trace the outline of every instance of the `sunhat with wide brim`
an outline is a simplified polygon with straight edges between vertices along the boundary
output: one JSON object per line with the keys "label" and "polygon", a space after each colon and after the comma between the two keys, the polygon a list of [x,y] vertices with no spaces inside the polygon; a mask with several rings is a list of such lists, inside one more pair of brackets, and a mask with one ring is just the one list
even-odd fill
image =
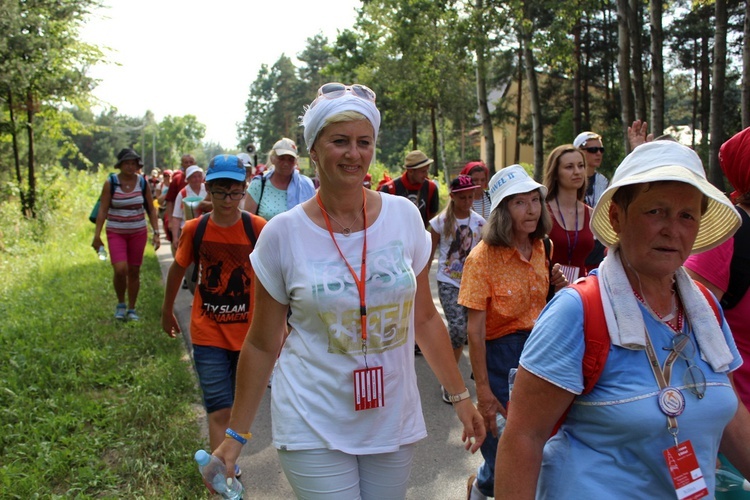
{"label": "sunhat with wide brim", "polygon": [[707,181],[704,168],[699,157],[693,150],[674,141],[659,140],[643,144],[635,148],[619,165],[608,188],[604,192],[595,206],[591,221],[591,228],[598,240],[608,247],[620,241],[610,223],[609,214],[612,197],[619,188],[628,185],[667,181],[682,182],[695,187],[708,198],[707,210],[701,217],[699,230],[691,252],[699,253],[718,246],[732,236],[741,223],[741,218],[729,200],[722,192]]}
{"label": "sunhat with wide brim", "polygon": [[493,211],[500,203],[504,198],[512,195],[526,193],[537,190],[540,191],[542,199],[546,198],[547,192],[547,188],[530,177],[524,168],[520,165],[514,164],[500,170],[491,177],[489,184],[489,190],[491,202],[491,211]]}

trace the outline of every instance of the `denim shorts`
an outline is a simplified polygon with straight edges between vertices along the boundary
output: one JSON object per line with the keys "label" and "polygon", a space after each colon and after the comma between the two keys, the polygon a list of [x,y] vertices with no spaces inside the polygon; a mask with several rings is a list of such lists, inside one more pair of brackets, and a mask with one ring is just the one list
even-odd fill
{"label": "denim shorts", "polygon": [[232,407],[234,398],[235,385],[237,366],[240,351],[232,351],[217,347],[197,345],[193,344],[193,357],[203,395],[204,405],[208,413]]}

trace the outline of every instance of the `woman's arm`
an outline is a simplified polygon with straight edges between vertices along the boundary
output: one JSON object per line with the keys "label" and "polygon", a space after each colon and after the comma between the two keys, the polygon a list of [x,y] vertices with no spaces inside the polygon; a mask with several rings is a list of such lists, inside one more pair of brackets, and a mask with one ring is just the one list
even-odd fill
{"label": "woman's arm", "polygon": [[506,410],[495,396],[491,389],[487,370],[485,341],[486,337],[486,311],[468,308],[468,324],[467,331],[468,335],[470,359],[475,382],[478,409],[483,418],[485,427],[488,431],[497,436],[496,414],[500,413],[505,416]]}
{"label": "woman's arm", "polygon": [[435,252],[439,244],[440,239],[440,235],[430,226],[428,230],[429,234],[430,234],[432,246],[430,255],[427,266],[427,270],[429,271],[434,258]]}
{"label": "woman's arm", "polygon": [[[286,316],[288,306],[275,300],[256,277],[254,281],[255,303],[252,322],[241,351],[237,368],[235,399],[229,424],[230,428],[239,433],[248,433],[265,392],[270,375],[282,345],[286,328]],[[242,445],[233,438],[226,438],[213,454],[221,458],[227,466],[227,477],[234,477],[234,465],[241,451]]]}
{"label": "woman's arm", "polygon": [[[430,290],[428,265],[421,271],[417,278],[417,288],[415,304],[415,330],[417,341],[425,358],[441,384],[451,394],[456,395],[462,393],[466,387],[455,360],[446,327],[434,304]],[[467,449],[473,453],[478,450],[485,437],[485,430],[481,417],[469,398],[453,405],[464,427],[462,435],[462,439]]]}
{"label": "woman's arm", "polygon": [[498,444],[495,474],[495,499],[534,499],[542,458],[543,448],[558,420],[573,401],[574,395],[532,374],[519,365],[512,393],[512,402],[509,406],[506,427]]}
{"label": "woman's arm", "polygon": [[101,232],[104,226],[111,203],[111,190],[109,176],[103,185],[100,197],[100,203],[96,221],[95,232],[92,244],[92,246],[97,252],[103,243],[101,239]]}
{"label": "woman's arm", "polygon": [[157,210],[154,205],[153,197],[150,189],[145,189],[145,206],[147,214],[152,230],[152,243],[156,251],[160,246],[160,239]]}

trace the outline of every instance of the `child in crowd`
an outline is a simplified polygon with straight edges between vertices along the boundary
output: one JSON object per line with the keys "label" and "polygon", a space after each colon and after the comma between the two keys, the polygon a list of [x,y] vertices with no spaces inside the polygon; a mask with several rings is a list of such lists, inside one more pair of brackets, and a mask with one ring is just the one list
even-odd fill
{"label": "child in crowd", "polygon": [[[469,175],[460,175],[450,182],[450,199],[446,209],[429,221],[429,230],[432,240],[432,257],[439,245],[440,250],[438,259],[437,282],[440,301],[446,318],[454,354],[457,364],[460,360],[464,344],[467,339],[467,309],[457,303],[458,294],[463,270],[464,260],[471,250],[481,240],[481,230],[486,220],[472,209],[475,193],[481,186],[474,183]],[[443,401],[450,404],[449,394],[441,387]]]}
{"label": "child in crowd", "polygon": [[253,308],[252,284],[253,273],[248,256],[253,251],[254,243],[266,222],[261,218],[241,211],[239,207],[246,192],[245,170],[241,161],[235,155],[222,155],[212,159],[206,175],[206,187],[212,194],[214,211],[185,223],[174,260],[168,274],[162,312],[162,329],[173,338],[180,332],[173,310],[174,302],[187,267],[194,262],[194,237],[200,223],[204,222],[204,231],[198,251],[198,281],[191,310],[190,331],[195,364],[209,421],[209,437],[212,451],[224,440],[234,399],[236,368],[239,354],[252,318]]}

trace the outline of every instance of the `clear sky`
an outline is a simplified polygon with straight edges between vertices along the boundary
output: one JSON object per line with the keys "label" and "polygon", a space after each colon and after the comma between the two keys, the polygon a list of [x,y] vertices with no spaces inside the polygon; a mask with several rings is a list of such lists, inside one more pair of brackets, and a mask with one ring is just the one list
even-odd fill
{"label": "clear sky", "polygon": [[295,56],[305,49],[307,39],[321,33],[333,43],[338,31],[354,26],[359,0],[107,0],[103,1],[108,7],[98,10],[81,31],[81,38],[104,49],[109,64],[100,64],[90,70],[90,75],[101,80],[94,94],[103,104],[116,107],[120,113],[130,116],[142,116],[150,109],[158,122],[167,115],[179,116],[191,114],[207,127],[205,140],[220,142],[226,149],[236,146],[236,124],[244,119],[246,101],[250,86],[263,63],[271,65],[284,53],[297,63]]}

